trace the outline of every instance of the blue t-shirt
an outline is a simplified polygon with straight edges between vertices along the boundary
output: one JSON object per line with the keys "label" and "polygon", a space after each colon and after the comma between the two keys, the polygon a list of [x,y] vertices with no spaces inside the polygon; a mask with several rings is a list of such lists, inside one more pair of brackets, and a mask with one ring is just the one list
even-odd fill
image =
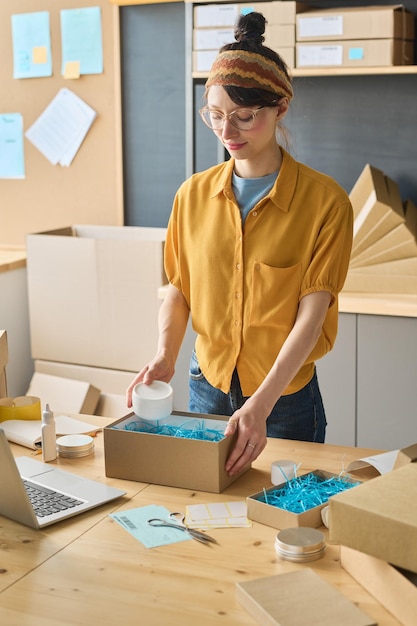
{"label": "blue t-shirt", "polygon": [[272,188],[276,180],[279,171],[277,171],[263,177],[251,178],[242,178],[238,176],[233,172],[232,181],[232,186],[241,214],[243,224],[251,209],[263,198],[267,195]]}

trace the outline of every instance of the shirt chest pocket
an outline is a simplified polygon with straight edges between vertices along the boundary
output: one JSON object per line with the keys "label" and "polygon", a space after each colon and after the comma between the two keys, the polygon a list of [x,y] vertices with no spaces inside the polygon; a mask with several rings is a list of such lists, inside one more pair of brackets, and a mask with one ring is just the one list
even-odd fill
{"label": "shirt chest pocket", "polygon": [[301,263],[285,268],[273,267],[259,262],[253,264],[250,315],[250,326],[266,326],[280,328],[284,327],[290,329],[294,324],[298,309],[301,280]]}

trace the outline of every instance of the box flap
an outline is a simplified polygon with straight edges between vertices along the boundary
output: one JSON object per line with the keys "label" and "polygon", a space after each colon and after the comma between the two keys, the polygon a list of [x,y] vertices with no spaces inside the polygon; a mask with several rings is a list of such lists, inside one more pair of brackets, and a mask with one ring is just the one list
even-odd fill
{"label": "box flap", "polygon": [[8,353],[7,334],[6,330],[0,330],[0,371],[5,368],[8,362]]}
{"label": "box flap", "polygon": [[397,458],[394,465],[394,469],[401,467],[411,462],[417,462],[417,442],[398,451]]}

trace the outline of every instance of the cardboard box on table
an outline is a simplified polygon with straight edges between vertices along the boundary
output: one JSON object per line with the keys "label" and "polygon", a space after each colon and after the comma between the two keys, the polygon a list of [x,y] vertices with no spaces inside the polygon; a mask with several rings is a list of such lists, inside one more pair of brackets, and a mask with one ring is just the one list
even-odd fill
{"label": "cardboard box on table", "polygon": [[340,558],[342,567],[383,606],[391,613],[405,626],[415,626],[417,613],[417,574],[396,567],[385,561],[342,545],[340,551]]}
{"label": "cardboard box on table", "polygon": [[158,228],[95,226],[86,225],[27,235],[27,272],[32,358],[121,370],[137,371],[154,355],[158,337],[157,319],[161,302],[158,296],[158,288],[167,282],[163,266],[163,251],[166,229]]}
{"label": "cardboard box on table", "polygon": [[8,355],[7,332],[4,330],[0,330],[0,398],[7,397],[7,387],[6,368],[8,361]]}
{"label": "cardboard box on table", "polygon": [[[127,430],[123,428],[123,423],[134,417],[134,414],[129,414],[104,428],[105,473],[107,477],[119,478],[141,482],[209,492],[220,493],[249,469],[250,464],[236,476],[228,476],[224,468],[229,452],[236,441],[237,435],[216,441],[207,441]],[[176,415],[189,419],[197,418],[199,420],[209,419],[224,423],[225,429],[228,417],[172,411],[172,416]]]}
{"label": "cardboard box on table", "polygon": [[405,9],[403,5],[396,5],[387,6],[376,6],[335,8],[309,11],[296,16],[296,33],[297,41],[321,41],[375,39],[393,39],[414,40],[414,15]]}
{"label": "cardboard box on table", "polygon": [[[247,517],[252,520],[278,529],[282,529],[299,526],[316,528],[323,525],[321,514],[322,509],[329,504],[327,502],[309,509],[301,513],[296,513],[267,503],[264,501],[265,492],[267,497],[282,486],[278,485],[252,495],[246,498],[247,506]],[[334,477],[334,474],[321,470],[316,470],[312,473],[325,480]],[[344,480],[355,483],[359,482],[356,478],[352,479],[344,476]]]}
{"label": "cardboard box on table", "polygon": [[394,470],[372,479],[352,489],[334,496],[330,499],[329,522],[329,537],[332,541],[370,555],[404,569],[417,573],[417,461],[417,443],[400,451]]}

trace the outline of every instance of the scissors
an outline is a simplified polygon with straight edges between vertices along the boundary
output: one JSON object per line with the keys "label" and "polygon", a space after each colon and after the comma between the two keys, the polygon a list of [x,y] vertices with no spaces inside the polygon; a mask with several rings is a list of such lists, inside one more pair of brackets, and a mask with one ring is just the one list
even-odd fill
{"label": "scissors", "polygon": [[217,540],[210,536],[193,528],[190,528],[184,524],[185,517],[182,513],[174,512],[170,513],[169,517],[172,522],[158,518],[153,518],[146,521],[150,526],[159,527],[166,527],[175,528],[183,531],[189,534],[194,539],[206,545],[211,543],[218,544]]}

